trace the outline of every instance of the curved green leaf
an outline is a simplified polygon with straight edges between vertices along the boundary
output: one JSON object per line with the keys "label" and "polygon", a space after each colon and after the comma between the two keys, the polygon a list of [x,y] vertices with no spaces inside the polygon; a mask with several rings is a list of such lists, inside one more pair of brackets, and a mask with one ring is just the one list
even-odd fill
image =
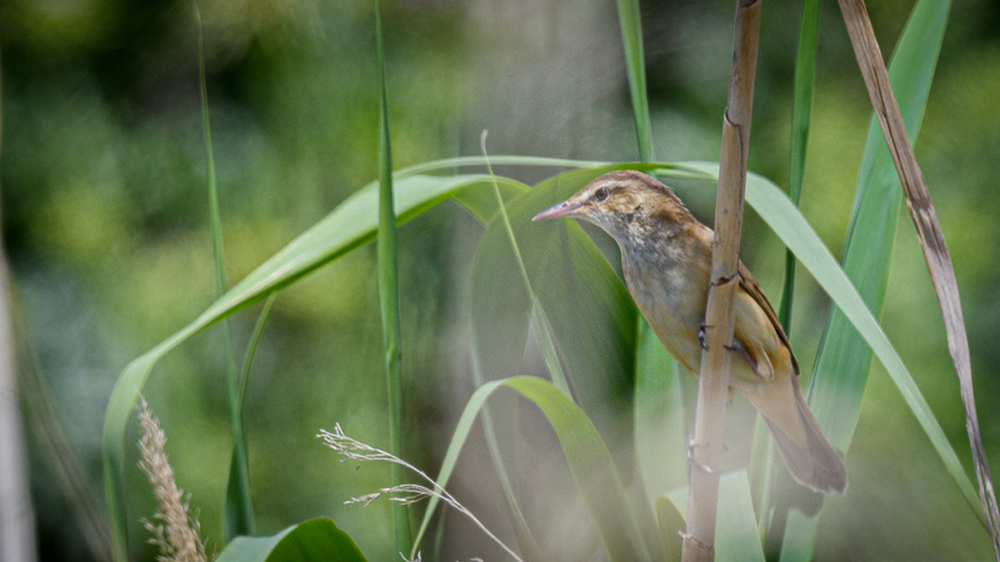
{"label": "curved green leaf", "polygon": [[233,540],[217,558],[217,562],[366,562],[366,559],[351,537],[345,532],[339,529],[332,520],[325,518],[315,518],[290,527],[275,535],[268,537],[250,537],[242,536]]}
{"label": "curved green leaf", "polygon": [[[374,238],[376,226],[378,198],[377,185],[373,182],[355,193],[319,222],[294,240],[232,288],[191,323],[130,363],[121,374],[112,393],[107,410],[104,429],[104,482],[115,541],[115,559],[122,561],[127,560],[127,519],[124,506],[125,439],[127,427],[136,401],[153,367],[159,359],[175,347],[199,331],[241,309]],[[469,190],[492,189],[491,178],[480,175],[460,175],[446,178],[423,176],[412,176],[399,180],[395,186],[395,209],[398,222],[402,223],[456,194]],[[512,180],[499,179],[506,195],[521,192],[527,187]]]}
{"label": "curved green leaf", "polygon": [[[442,470],[435,482],[442,486],[446,486],[462,448],[480,411],[491,394],[502,386],[515,390],[536,404],[548,419],[556,433],[575,481],[595,521],[611,560],[618,561],[650,560],[638,523],[629,504],[627,494],[610,454],[595,427],[586,414],[571,399],[549,382],[539,377],[519,376],[489,382],[481,386],[470,398],[455,430],[444,461]],[[437,503],[432,497],[425,514],[425,520],[432,515]]]}

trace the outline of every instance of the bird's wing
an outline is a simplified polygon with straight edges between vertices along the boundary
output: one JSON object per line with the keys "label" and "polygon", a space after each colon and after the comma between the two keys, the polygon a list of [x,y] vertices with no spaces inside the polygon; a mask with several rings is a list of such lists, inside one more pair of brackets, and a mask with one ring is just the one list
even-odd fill
{"label": "bird's wing", "polygon": [[797,376],[799,373],[799,367],[786,335],[782,328],[776,313],[771,304],[755,279],[747,267],[740,260],[738,268],[738,272],[740,276],[740,286],[760,307],[765,312],[782,344],[788,349],[794,371]]}

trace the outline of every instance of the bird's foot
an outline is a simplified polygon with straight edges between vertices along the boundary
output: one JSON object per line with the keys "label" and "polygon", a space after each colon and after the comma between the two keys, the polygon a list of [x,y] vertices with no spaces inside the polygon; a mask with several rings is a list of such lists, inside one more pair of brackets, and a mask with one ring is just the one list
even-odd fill
{"label": "bird's foot", "polygon": [[702,323],[699,325],[699,329],[697,337],[698,342],[700,346],[704,351],[708,351],[708,347],[706,337],[706,329],[713,327]]}
{"label": "bird's foot", "polygon": [[738,353],[743,357],[755,372],[757,372],[758,363],[750,354],[746,348],[742,346],[738,340],[733,339],[731,345],[724,346],[727,350]]}

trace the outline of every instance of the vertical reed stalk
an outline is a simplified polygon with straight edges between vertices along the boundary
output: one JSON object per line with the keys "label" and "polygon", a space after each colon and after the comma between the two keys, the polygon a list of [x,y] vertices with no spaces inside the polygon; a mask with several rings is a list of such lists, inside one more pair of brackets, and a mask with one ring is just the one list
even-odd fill
{"label": "vertical reed stalk", "polygon": [[749,143],[761,4],[760,0],[739,0],[737,4],[733,58],[728,101],[724,117],[723,134],[715,218],[715,230],[710,287],[706,315],[706,337],[708,350],[703,353],[700,372],[694,436],[689,449],[693,461],[687,517],[687,529],[683,539],[682,561],[714,560],[715,529],[718,498],[719,473],[728,390],[728,356],[725,349],[731,340],[733,331],[733,301],[739,285],[738,268],[747,162]]}

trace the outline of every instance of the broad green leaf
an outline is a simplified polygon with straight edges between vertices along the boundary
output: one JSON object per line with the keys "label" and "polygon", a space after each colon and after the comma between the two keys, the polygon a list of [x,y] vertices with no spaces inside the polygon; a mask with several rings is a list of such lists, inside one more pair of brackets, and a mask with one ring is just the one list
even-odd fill
{"label": "broad green leaf", "polygon": [[[253,515],[249,492],[249,472],[246,460],[246,447],[240,448],[234,446],[230,467],[226,498],[226,535],[230,540],[237,535],[253,535]],[[240,435],[246,436],[243,432],[242,413],[254,357],[271,309],[278,295],[276,290],[267,299],[259,315],[245,353],[237,397],[237,411],[241,413],[239,421]]]}
{"label": "broad green leaf", "polygon": [[[880,317],[884,302],[902,195],[897,173],[876,119],[871,117],[842,262],[843,268],[876,318]],[[871,349],[841,310],[835,307],[831,312],[806,394],[810,407],[831,443],[846,453],[855,432],[871,365]],[[888,68],[893,91],[899,104],[911,143],[915,143],[918,137],[948,17],[950,0],[920,0],[915,6]],[[811,516],[789,515],[782,550],[782,560],[806,560],[811,556],[821,511]],[[960,470],[957,460],[946,460],[950,471]],[[970,494],[959,481],[968,499]]]}
{"label": "broad green leaf", "polygon": [[[666,562],[680,561],[682,553],[682,540],[681,533],[686,531],[685,518],[674,502],[665,493],[655,499],[656,515]],[[686,508],[686,495],[687,487],[682,487],[685,493],[684,503]]]}
{"label": "broad green leaf", "polygon": [[[571,399],[549,382],[539,377],[520,376],[488,382],[477,389],[467,404],[454,433],[439,475],[435,480],[439,485],[446,487],[458,457],[478,414],[491,394],[503,385],[516,391],[536,404],[551,424],[558,438],[575,482],[594,519],[611,561],[633,561],[650,560],[640,529],[628,500],[628,496],[611,456],[595,427],[586,414]],[[438,502],[432,499],[425,513],[425,519],[431,517]]]}
{"label": "broad green leaf", "polygon": [[[578,225],[565,223],[573,232],[570,240],[532,232],[545,223],[530,223],[530,217],[542,208],[532,202],[513,206],[506,215],[498,214],[480,240],[473,271],[472,294],[473,366],[477,384],[482,384],[484,372],[495,378],[506,378],[519,373],[533,309],[536,315],[541,347],[554,382],[564,392],[570,395],[569,384],[556,350],[555,330],[546,309],[548,305],[540,302],[542,294],[548,295],[553,282],[581,275],[611,289],[616,299],[574,292],[561,295],[567,299],[598,300],[587,308],[600,316],[590,319],[597,329],[607,328],[616,310],[632,308],[623,289],[613,289],[622,285],[600,253]],[[524,519],[508,477],[493,425],[491,411],[487,408],[484,412],[484,426],[489,450],[517,530],[518,538],[528,557],[538,557],[533,536]],[[578,270],[562,261],[562,267],[544,271],[545,261],[562,252],[574,252],[585,257],[575,260]],[[613,346],[617,340],[613,333],[601,337]],[[605,380],[622,372],[619,365],[616,371],[605,371]],[[430,517],[429,509],[418,536],[422,536]],[[590,179],[583,178],[580,187]],[[531,193],[545,188],[538,186]]]}
{"label": "broad green leaf", "polygon": [[[797,207],[800,200],[804,173],[812,104],[815,82],[817,41],[818,37],[818,0],[805,0],[795,70],[792,126],[790,144],[789,197]],[[778,313],[781,324],[786,334],[790,336],[790,321],[796,262],[794,256],[790,251],[786,251],[786,270]]]}
{"label": "broad green leaf", "polygon": [[[116,560],[127,560],[127,515],[124,508],[125,440],[127,426],[139,395],[155,363],[176,346],[210,325],[253,303],[351,250],[373,240],[375,236],[378,196],[375,183],[366,186],[347,199],[326,217],[301,235],[233,287],[191,323],[130,363],[121,374],[112,393],[106,414],[104,430],[104,474],[105,492],[112,521]],[[492,189],[490,177],[481,175],[461,175],[445,178],[412,175],[395,183],[395,209],[398,222],[403,223],[454,195],[467,191]],[[512,180],[499,179],[506,195],[523,191],[526,187]]]}
{"label": "broad green leaf", "polygon": [[[844,249],[843,269],[876,317],[881,316],[902,197],[900,183],[877,121],[873,116],[869,128]],[[841,312],[834,310],[830,317],[808,391],[810,406],[831,442],[839,448],[846,451],[854,434],[871,361],[871,351]],[[951,0],[920,0],[915,6],[889,66],[889,76],[912,143],[918,138],[936,63],[946,25]]]}
{"label": "broad green leaf", "polygon": [[[227,542],[239,535],[252,535],[254,531],[254,518],[249,483],[249,471],[247,457],[247,441],[244,432],[243,415],[243,403],[238,389],[241,383],[237,378],[234,352],[228,322],[224,321],[219,324],[224,344],[231,428],[233,433],[233,447],[224,510],[224,529]],[[210,220],[218,297],[223,296],[226,287],[223,236],[212,143],[200,12],[195,4],[197,19],[199,76],[204,139],[206,148],[207,180],[210,211]]]}
{"label": "broad green leaf", "polygon": [[679,367],[644,320],[640,317],[636,348],[636,386],[634,407],[635,449],[638,466],[650,501],[669,490],[685,484],[687,478],[685,414]]}
{"label": "broad green leaf", "polygon": [[765,561],[746,472],[741,470],[722,475],[719,482],[718,518],[716,524],[716,560],[723,562],[733,561],[738,562]]}
{"label": "broad green leaf", "polygon": [[268,537],[239,537],[233,540],[217,558],[217,562],[363,562],[367,560],[350,536],[338,528],[332,520],[325,518],[315,518],[290,527],[275,535]]}

